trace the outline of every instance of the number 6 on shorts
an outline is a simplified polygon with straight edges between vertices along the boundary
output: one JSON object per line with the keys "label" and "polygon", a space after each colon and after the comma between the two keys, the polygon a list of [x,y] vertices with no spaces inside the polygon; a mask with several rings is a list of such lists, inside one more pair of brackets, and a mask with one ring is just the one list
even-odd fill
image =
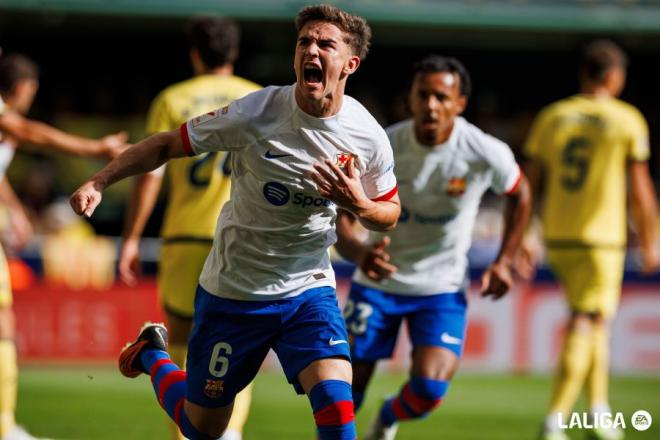
{"label": "number 6 on shorts", "polygon": [[229,365],[229,360],[227,356],[232,354],[232,349],[231,345],[225,342],[218,342],[213,348],[213,349],[209,365],[209,373],[213,376],[219,378],[223,377],[227,372]]}

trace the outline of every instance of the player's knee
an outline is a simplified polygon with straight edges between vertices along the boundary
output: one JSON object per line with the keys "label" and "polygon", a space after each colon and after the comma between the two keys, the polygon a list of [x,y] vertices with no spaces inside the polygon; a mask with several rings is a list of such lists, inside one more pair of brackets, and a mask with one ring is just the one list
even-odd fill
{"label": "player's knee", "polygon": [[309,399],[312,406],[317,427],[321,428],[326,427],[326,428],[337,427],[353,423],[354,419],[354,406],[352,398],[352,393],[350,384],[344,381],[336,380],[326,380],[315,385],[309,392]]}

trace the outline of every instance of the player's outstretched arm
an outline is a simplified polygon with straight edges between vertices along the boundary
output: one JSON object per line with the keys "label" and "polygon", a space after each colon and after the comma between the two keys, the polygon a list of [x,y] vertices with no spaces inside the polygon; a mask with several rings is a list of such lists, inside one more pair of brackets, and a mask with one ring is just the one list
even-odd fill
{"label": "player's outstretched arm", "polygon": [[121,247],[118,267],[121,280],[130,286],[135,285],[140,272],[139,243],[146,224],[155,206],[162,183],[163,175],[157,171],[137,176],[127,211],[124,226],[123,239]]}
{"label": "player's outstretched arm", "polygon": [[145,173],[155,169],[170,159],[185,156],[184,146],[178,130],[159,133],[149,137],[131,147],[104,167],[74,192],[70,199],[70,203],[73,209],[77,214],[90,217],[100,202],[102,192],[105,188],[118,181],[133,175]]}
{"label": "player's outstretched arm", "polygon": [[504,212],[504,228],[502,242],[497,258],[484,274],[482,280],[481,293],[485,296],[493,296],[494,299],[498,299],[508,292],[513,283],[512,270],[515,255],[521,243],[531,210],[531,193],[529,183],[523,174],[519,183],[513,192],[507,194],[506,206]]}
{"label": "player's outstretched arm", "polygon": [[16,112],[7,112],[0,117],[0,130],[19,141],[19,146],[23,144],[29,144],[75,155],[111,159],[117,156],[130,145],[126,143],[128,136],[125,132],[109,135],[97,140],[78,136],[65,132],[46,124],[26,118]]}
{"label": "player's outstretched arm", "polygon": [[400,214],[400,202],[397,194],[385,201],[373,201],[366,196],[359,175],[354,165],[354,158],[350,158],[347,164],[347,172],[345,173],[335,164],[329,160],[325,160],[324,165],[318,163],[314,165],[315,171],[310,175],[317,185],[320,195],[333,201],[339,207],[354,214],[365,228],[376,231],[387,231],[394,228]]}
{"label": "player's outstretched arm", "polygon": [[339,254],[345,259],[354,263],[371,279],[375,281],[379,281],[387,277],[396,271],[398,268],[390,263],[390,256],[386,249],[390,242],[389,236],[384,237],[379,241],[372,244],[367,244],[362,241],[356,236],[354,226],[356,219],[352,213],[339,208],[336,226],[337,235],[338,239],[335,247]]}
{"label": "player's outstretched arm", "polygon": [[631,191],[631,205],[633,217],[641,245],[642,259],[642,272],[651,274],[657,270],[660,258],[657,253],[656,249],[655,224],[657,217],[657,200],[655,192],[646,162],[636,161],[630,163],[629,168]]}

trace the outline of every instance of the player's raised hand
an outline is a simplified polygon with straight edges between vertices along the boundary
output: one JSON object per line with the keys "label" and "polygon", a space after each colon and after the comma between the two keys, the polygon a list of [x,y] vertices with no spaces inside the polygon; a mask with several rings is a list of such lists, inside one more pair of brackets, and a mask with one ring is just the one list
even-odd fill
{"label": "player's raised hand", "polygon": [[330,159],[325,159],[324,164],[316,163],[314,165],[315,171],[311,173],[311,177],[317,185],[319,194],[323,197],[327,198],[331,200],[340,207],[352,212],[370,201],[365,193],[360,180],[359,175],[354,163],[355,157],[353,156],[347,161],[346,168],[346,173],[334,163]]}
{"label": "player's raised hand", "polygon": [[99,140],[101,148],[98,156],[111,160],[115,158],[132,145],[127,143],[128,138],[128,134],[125,130],[121,132],[105,136]]}
{"label": "player's raised hand", "polygon": [[496,300],[505,295],[511,287],[513,283],[512,271],[510,265],[503,262],[496,261],[484,273],[481,280],[481,293],[483,297],[491,296]]}
{"label": "player's raised hand", "polygon": [[359,259],[357,263],[366,276],[375,281],[380,281],[388,277],[393,273],[397,271],[397,267],[389,263],[390,259],[390,256],[386,249],[390,243],[390,238],[386,236],[381,239],[381,240],[366,247],[364,252]]}
{"label": "player's raised hand", "polygon": [[126,238],[122,243],[118,267],[121,280],[129,286],[134,286],[137,282],[137,280],[141,273],[139,253],[139,239],[131,238]]}
{"label": "player's raised hand", "polygon": [[73,193],[70,199],[70,204],[76,214],[89,218],[93,213],[96,207],[100,204],[102,197],[101,190],[97,188],[97,184],[91,180],[86,182]]}

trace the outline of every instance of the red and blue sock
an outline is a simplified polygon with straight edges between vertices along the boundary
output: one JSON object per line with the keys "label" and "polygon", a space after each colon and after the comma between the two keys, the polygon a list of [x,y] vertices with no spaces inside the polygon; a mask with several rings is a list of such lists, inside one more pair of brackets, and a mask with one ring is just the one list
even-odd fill
{"label": "red and blue sock", "polygon": [[315,420],[317,427],[318,438],[321,440],[355,440],[357,436],[354,418],[354,409],[350,384],[344,381],[338,380],[327,380],[319,383],[312,388],[308,396],[312,406]]}
{"label": "red and blue sock", "polygon": [[191,423],[185,413],[184,408],[184,404],[186,389],[186,373],[173,363],[167,353],[161,350],[146,350],[141,353],[140,358],[143,365],[151,377],[152,384],[158,400],[162,408],[166,411],[169,416],[177,425],[183,434],[190,440],[214,440],[213,438],[197,430]]}
{"label": "red and blue sock", "polygon": [[436,407],[440,404],[446,393],[449,385],[448,381],[437,380],[419,377],[411,377],[410,381],[405,384],[399,394],[393,398],[388,400],[383,404],[380,414],[381,421],[385,426],[389,426],[398,421],[422,418],[426,416]]}

